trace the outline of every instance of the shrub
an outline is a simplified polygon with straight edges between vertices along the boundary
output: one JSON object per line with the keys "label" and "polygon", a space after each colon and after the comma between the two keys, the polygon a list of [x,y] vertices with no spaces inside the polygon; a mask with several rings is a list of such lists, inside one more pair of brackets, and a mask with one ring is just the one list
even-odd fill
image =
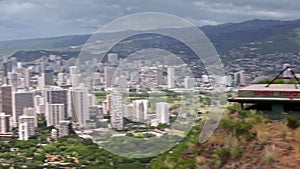
{"label": "shrub", "polygon": [[287,123],[287,125],[289,128],[294,129],[298,128],[300,124],[297,118],[298,117],[292,116],[287,116],[285,119]]}
{"label": "shrub", "polygon": [[267,143],[268,140],[270,136],[270,132],[268,127],[266,125],[262,124],[258,124],[256,125],[255,125],[253,129],[256,131],[257,137],[260,143]]}
{"label": "shrub", "polygon": [[197,156],[196,159],[196,163],[202,165],[206,163],[207,159],[203,156]]}
{"label": "shrub", "polygon": [[285,140],[286,140],[287,134],[287,130],[283,130],[281,131],[282,133],[282,139]]}
{"label": "shrub", "polygon": [[218,162],[219,161],[221,162],[221,166],[225,164],[229,158],[230,156],[230,149],[226,148],[223,147],[223,148],[216,149],[213,151],[215,156],[215,160],[216,158]]}
{"label": "shrub", "polygon": [[266,154],[265,154],[263,159],[264,163],[268,165],[271,164],[271,163],[276,161],[276,157],[274,153],[272,152],[268,152],[270,151],[266,152]]}
{"label": "shrub", "polygon": [[274,144],[270,146],[267,146],[265,150],[265,154],[263,158],[263,163],[267,165],[271,164],[271,163],[275,162],[277,157],[275,152],[276,148]]}

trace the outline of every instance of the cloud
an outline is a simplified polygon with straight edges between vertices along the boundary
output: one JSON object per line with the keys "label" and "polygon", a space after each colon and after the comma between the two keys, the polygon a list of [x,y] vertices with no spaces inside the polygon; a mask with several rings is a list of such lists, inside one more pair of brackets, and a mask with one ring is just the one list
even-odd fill
{"label": "cloud", "polygon": [[0,0],[0,40],[24,38],[45,37],[56,36],[70,34],[85,34],[95,32],[99,27],[120,17],[131,14],[141,12],[160,12],[173,14],[186,19],[196,25],[213,25],[230,22],[238,22],[246,20],[258,18],[263,19],[275,19],[286,20],[297,19],[300,15],[300,2],[297,0],[250,0],[246,1],[236,0],[175,0],[142,0],[83,0]]}

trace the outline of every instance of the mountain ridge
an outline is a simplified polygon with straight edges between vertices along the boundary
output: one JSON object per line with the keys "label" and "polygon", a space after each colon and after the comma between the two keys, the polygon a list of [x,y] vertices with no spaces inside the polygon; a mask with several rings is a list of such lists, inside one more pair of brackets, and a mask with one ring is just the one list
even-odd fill
{"label": "mountain ridge", "polygon": [[[288,21],[270,20],[255,19],[237,23],[227,23],[219,25],[213,26],[203,26],[198,28],[205,33],[215,46],[218,52],[222,54],[251,42],[266,41],[274,41],[273,46],[279,47],[282,49],[275,49],[274,53],[275,52],[287,51],[279,46],[288,46],[288,50],[299,51],[300,39],[298,36],[298,32],[300,29],[300,19]],[[56,50],[70,47],[71,46],[80,46],[84,44],[91,36],[91,34],[87,34],[85,35],[70,35],[55,37],[44,38],[30,39],[14,40],[6,41],[0,41],[0,53],[5,54],[13,54],[21,50],[25,51],[40,50]],[[274,50],[270,45],[265,48],[271,48],[270,51]]]}

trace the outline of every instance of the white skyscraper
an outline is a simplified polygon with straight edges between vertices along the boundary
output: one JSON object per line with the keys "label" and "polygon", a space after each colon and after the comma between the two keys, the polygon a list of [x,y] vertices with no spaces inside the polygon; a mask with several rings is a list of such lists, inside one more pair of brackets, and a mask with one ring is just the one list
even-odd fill
{"label": "white skyscraper", "polygon": [[80,82],[79,83],[80,77],[80,75],[79,70],[77,66],[71,66],[69,69],[70,78],[70,82],[73,87],[74,87],[78,86]]}
{"label": "white skyscraper", "polygon": [[24,69],[23,70],[24,81],[24,85],[27,89],[28,88],[30,87],[30,69],[26,68]]}
{"label": "white skyscraper", "polygon": [[175,68],[173,67],[168,67],[167,70],[168,83],[168,87],[169,89],[174,88],[175,88]]}
{"label": "white skyscraper", "polygon": [[59,124],[59,121],[64,121],[65,119],[65,105],[63,104],[47,104],[48,108],[47,114],[46,117],[47,122],[47,126],[55,126]]}
{"label": "white skyscraper", "polygon": [[28,128],[28,124],[26,123],[19,123],[19,131],[18,129],[19,140],[28,140],[29,138]]}
{"label": "white skyscraper", "polygon": [[104,72],[105,84],[106,88],[111,88],[113,84],[113,77],[115,69],[114,67],[106,67],[104,68]]}
{"label": "white skyscraper", "polygon": [[42,77],[38,77],[37,79],[38,83],[38,89],[40,90],[44,90],[45,86],[45,82]]}
{"label": "white skyscraper", "polygon": [[68,121],[60,121],[58,127],[59,132],[58,133],[58,137],[61,137],[69,135],[69,126],[70,122]]}
{"label": "white skyscraper", "polygon": [[93,106],[96,105],[96,96],[93,94],[89,93],[88,96],[88,102],[89,106]]}
{"label": "white skyscraper", "polygon": [[10,132],[10,122],[9,124],[10,120],[10,115],[6,115],[5,113],[0,113],[0,134],[7,134],[5,133]]}
{"label": "white skyscraper", "polygon": [[245,71],[243,70],[240,71],[235,73],[234,74],[234,82],[237,86],[238,85],[244,86],[246,83],[245,75]]}
{"label": "white skyscraper", "polygon": [[22,140],[28,140],[28,138],[35,135],[35,125],[34,127],[35,119],[34,121],[35,117],[33,116],[29,116],[23,115],[19,117],[19,139]]}
{"label": "white skyscraper", "polygon": [[111,123],[112,127],[118,129],[118,130],[122,130],[123,128],[123,110],[122,99],[121,94],[117,91],[113,91],[113,93],[111,95],[111,104],[110,102],[111,110],[110,114],[111,116]]}
{"label": "white skyscraper", "polygon": [[73,122],[75,122],[79,123],[79,126],[84,128],[85,126],[86,128],[86,121],[89,120],[89,105],[88,90],[82,83],[80,86],[73,88],[70,89],[70,98],[72,110],[72,118]]}
{"label": "white skyscraper", "polygon": [[209,77],[208,75],[202,75],[202,77],[201,78],[203,83],[209,83],[210,82]]}
{"label": "white skyscraper", "polygon": [[245,71],[243,70],[241,71],[240,72],[240,85],[245,86],[246,84]]}
{"label": "white skyscraper", "polygon": [[152,67],[146,66],[141,68],[140,77],[141,82],[140,83],[142,88],[153,88],[158,87],[158,86],[163,84],[163,74],[162,67],[158,67],[150,66]]}
{"label": "white skyscraper", "polygon": [[39,95],[35,95],[34,98],[34,109],[38,115],[39,114],[43,113],[45,112],[44,108],[45,110],[44,103],[45,105],[44,99],[45,98]]}
{"label": "white skyscraper", "polygon": [[195,86],[195,79],[190,77],[185,77],[184,81],[184,85],[185,89],[193,89]]}
{"label": "white skyscraper", "polygon": [[134,100],[133,103],[134,115],[133,120],[139,122],[145,122],[148,118],[148,100]]}
{"label": "white skyscraper", "polygon": [[57,84],[60,86],[66,84],[66,78],[67,74],[63,73],[58,73],[57,78]]}
{"label": "white skyscraper", "polygon": [[156,114],[159,121],[159,123],[165,124],[169,124],[169,114],[168,103],[164,102],[158,102],[160,103],[156,103]]}
{"label": "white skyscraper", "polygon": [[23,108],[23,114],[27,116],[33,116],[35,118],[34,121],[34,127],[38,127],[38,121],[36,112],[33,107],[27,107]]}
{"label": "white skyscraper", "polygon": [[9,85],[11,85],[14,89],[18,89],[17,88],[20,84],[20,74],[15,72],[8,72],[8,81]]}
{"label": "white skyscraper", "polygon": [[58,135],[58,131],[56,129],[52,129],[51,132],[51,138],[53,139],[57,139]]}
{"label": "white skyscraper", "polygon": [[121,75],[119,80],[119,84],[120,88],[122,91],[126,91],[127,87],[128,89],[128,84],[127,79],[125,75]]}
{"label": "white skyscraper", "polygon": [[129,118],[127,119],[133,120],[134,112],[133,104],[128,104],[130,105],[123,105],[124,109],[124,117]]}
{"label": "white skyscraper", "polygon": [[233,83],[233,79],[231,75],[227,75],[226,77],[225,75],[225,83],[227,87],[231,87]]}

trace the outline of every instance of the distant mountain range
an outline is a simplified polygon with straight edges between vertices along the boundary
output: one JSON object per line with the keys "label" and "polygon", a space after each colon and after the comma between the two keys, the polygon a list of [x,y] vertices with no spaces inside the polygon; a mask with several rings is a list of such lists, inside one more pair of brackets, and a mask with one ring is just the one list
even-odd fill
{"label": "distant mountain range", "polygon": [[289,52],[300,52],[300,20],[287,21],[267,20],[262,20],[256,19],[254,20],[247,21],[240,23],[230,23],[221,25],[213,26],[205,26],[200,28],[209,38],[215,45],[215,46],[219,52],[223,53],[234,48],[238,48],[246,44],[253,42],[262,42],[257,45],[252,46],[261,49],[257,52],[264,53]]}
{"label": "distant mountain range", "polygon": [[[287,21],[267,20],[262,20],[257,19],[238,23],[230,23],[214,26],[204,26],[200,28],[214,44],[219,53],[223,54],[235,48],[238,48],[251,43],[253,48],[257,48],[256,52],[263,53],[290,52],[300,52],[300,20]],[[76,35],[72,36],[68,36],[48,38],[32,39],[24,40],[4,41],[0,42],[0,54],[15,54],[17,58],[19,53],[26,56],[26,51],[53,50],[69,50],[77,52],[81,49],[78,46],[85,44],[84,43],[88,40],[91,35]],[[77,46],[77,48],[70,48],[70,46]],[[142,42],[137,37],[137,41]]]}

